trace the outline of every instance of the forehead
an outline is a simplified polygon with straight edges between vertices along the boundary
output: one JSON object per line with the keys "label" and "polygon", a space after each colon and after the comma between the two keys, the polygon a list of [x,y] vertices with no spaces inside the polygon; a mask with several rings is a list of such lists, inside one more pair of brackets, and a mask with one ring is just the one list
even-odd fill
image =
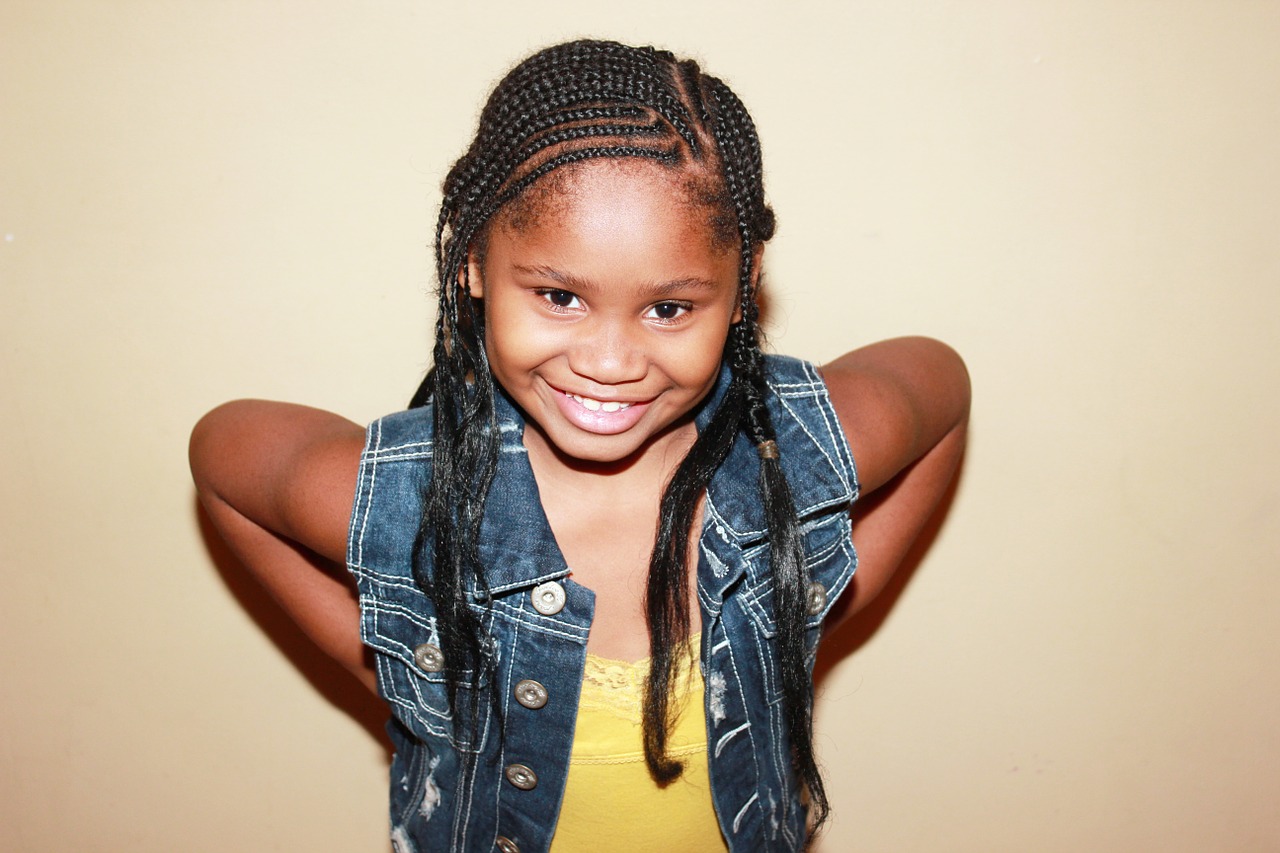
{"label": "forehead", "polygon": [[738,274],[738,255],[734,247],[721,245],[707,219],[706,205],[688,191],[681,172],[650,163],[603,161],[585,164],[562,176],[535,211],[526,207],[521,217],[499,217],[488,239],[485,262],[494,272],[500,268],[549,271],[566,280],[635,284],[683,281],[714,282],[735,293]]}
{"label": "forehead", "polygon": [[562,224],[588,209],[618,208],[617,213],[624,217],[631,206],[633,218],[642,211],[661,212],[666,216],[678,217],[693,230],[706,231],[702,238],[720,252],[737,247],[738,237],[731,202],[716,176],[704,170],[664,164],[640,157],[596,159],[561,167],[546,175],[503,209],[495,220],[495,224],[523,231],[537,223]]}

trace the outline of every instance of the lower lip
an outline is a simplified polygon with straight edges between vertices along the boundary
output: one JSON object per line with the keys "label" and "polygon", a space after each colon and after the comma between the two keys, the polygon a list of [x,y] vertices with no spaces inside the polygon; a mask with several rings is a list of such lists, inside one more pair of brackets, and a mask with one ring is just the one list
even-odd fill
{"label": "lower lip", "polygon": [[614,412],[608,412],[601,410],[590,410],[564,392],[556,390],[555,395],[562,414],[577,427],[585,431],[601,435],[612,435],[624,432],[630,429],[641,419],[648,407],[649,402],[638,402]]}

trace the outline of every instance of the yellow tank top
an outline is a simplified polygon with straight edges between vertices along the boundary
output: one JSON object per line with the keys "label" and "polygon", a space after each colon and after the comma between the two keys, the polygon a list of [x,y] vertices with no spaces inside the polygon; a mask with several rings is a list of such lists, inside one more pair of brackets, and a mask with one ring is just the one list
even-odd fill
{"label": "yellow tank top", "polygon": [[[633,663],[610,660],[588,654],[565,792],[551,853],[595,853],[603,849],[623,849],[640,853],[703,853],[727,850],[715,813],[708,778],[703,679],[694,655],[688,655],[689,666],[680,668],[673,695],[681,712],[669,742],[668,753],[685,765],[681,777],[663,789],[651,777],[644,761],[641,728],[643,688],[649,669],[648,659]],[[698,637],[691,638],[690,648],[698,649]]]}

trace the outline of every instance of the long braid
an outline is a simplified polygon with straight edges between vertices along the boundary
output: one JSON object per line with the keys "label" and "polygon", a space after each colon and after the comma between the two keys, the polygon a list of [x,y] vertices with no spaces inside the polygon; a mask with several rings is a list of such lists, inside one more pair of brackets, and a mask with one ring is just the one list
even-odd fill
{"label": "long braid", "polygon": [[721,82],[712,78],[709,85],[714,134],[719,150],[741,152],[740,160],[725,156],[724,177],[737,206],[742,250],[742,321],[731,331],[732,369],[744,378],[748,393],[746,428],[752,443],[771,452],[760,452],[760,491],[770,538],[770,561],[781,675],[787,727],[797,771],[805,784],[815,813],[813,827],[816,832],[829,816],[829,803],[813,751],[812,734],[812,683],[805,655],[806,596],[808,580],[803,543],[790,489],[776,450],[776,436],[766,403],[767,385],[763,371],[753,254],[749,254],[749,234],[759,230],[771,236],[774,226],[773,216],[762,199],[762,162],[757,133],[749,114],[735,94]]}
{"label": "long braid", "polygon": [[[434,401],[435,440],[432,475],[415,550],[415,578],[437,606],[451,711],[460,720],[457,686],[476,686],[497,667],[484,625],[489,591],[478,551],[480,527],[500,448],[495,418],[495,386],[484,349],[484,319],[470,295],[469,260],[482,259],[488,227],[498,213],[555,170],[599,158],[644,158],[671,169],[686,169],[705,186],[718,187],[707,199],[728,219],[739,249],[740,321],[731,328],[724,355],[732,374],[727,394],[678,467],[662,497],[645,598],[652,662],[645,692],[643,728],[646,761],[655,778],[663,782],[676,778],[683,768],[666,751],[677,710],[670,701],[671,688],[690,634],[688,561],[692,533],[688,522],[739,433],[758,445],[773,441],[758,323],[756,251],[774,232],[774,218],[764,199],[759,141],[748,113],[727,85],[665,51],[584,40],[548,48],[517,66],[498,84],[481,114],[475,139],[447,176],[435,240],[439,304],[433,367],[414,396],[413,405]],[[812,699],[804,648],[805,567],[801,536],[785,475],[774,453],[761,457],[760,490],[770,533],[774,599],[787,727],[796,768],[822,823],[829,809],[812,750],[811,719]],[[474,734],[481,702],[474,703],[468,720]]]}
{"label": "long braid", "polygon": [[483,624],[488,588],[477,549],[485,502],[497,465],[499,441],[495,418],[495,387],[485,354],[483,317],[470,297],[468,258],[482,244],[487,224],[498,211],[544,175],[561,166],[601,157],[642,157],[673,165],[700,147],[688,113],[664,70],[670,61],[657,51],[590,42],[561,45],[530,58],[499,84],[482,113],[475,141],[446,177],[435,242],[439,303],[432,368],[413,398],[412,405],[434,402],[433,474],[425,496],[424,514],[415,544],[414,577],[436,606],[451,709],[461,725],[479,726],[479,701],[460,715],[457,687],[479,685],[497,664]]}

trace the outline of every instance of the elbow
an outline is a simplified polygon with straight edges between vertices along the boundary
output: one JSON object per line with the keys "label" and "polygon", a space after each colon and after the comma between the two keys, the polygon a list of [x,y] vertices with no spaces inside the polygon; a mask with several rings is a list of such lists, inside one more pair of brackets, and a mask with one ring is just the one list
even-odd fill
{"label": "elbow", "polygon": [[207,481],[207,463],[212,454],[211,447],[215,440],[217,429],[217,408],[201,417],[193,427],[188,443],[188,464],[198,491],[203,491]]}
{"label": "elbow", "polygon": [[962,435],[968,422],[972,393],[971,378],[966,364],[958,352],[946,343],[930,338],[920,338],[921,345],[927,352],[926,358],[933,381],[933,392],[942,404],[943,410],[947,412],[953,429]]}
{"label": "elbow", "polygon": [[944,342],[928,337],[899,338],[900,344],[908,349],[905,361],[917,378],[911,383],[917,390],[915,401],[917,417],[916,422],[926,434],[936,436],[953,432],[963,435],[969,419],[972,391],[970,375],[964,360],[956,350]]}
{"label": "elbow", "polygon": [[230,448],[232,432],[237,424],[242,422],[243,409],[248,401],[238,400],[221,404],[202,416],[193,427],[188,443],[188,462],[197,490],[202,497],[216,493],[215,485],[218,462],[227,458]]}

